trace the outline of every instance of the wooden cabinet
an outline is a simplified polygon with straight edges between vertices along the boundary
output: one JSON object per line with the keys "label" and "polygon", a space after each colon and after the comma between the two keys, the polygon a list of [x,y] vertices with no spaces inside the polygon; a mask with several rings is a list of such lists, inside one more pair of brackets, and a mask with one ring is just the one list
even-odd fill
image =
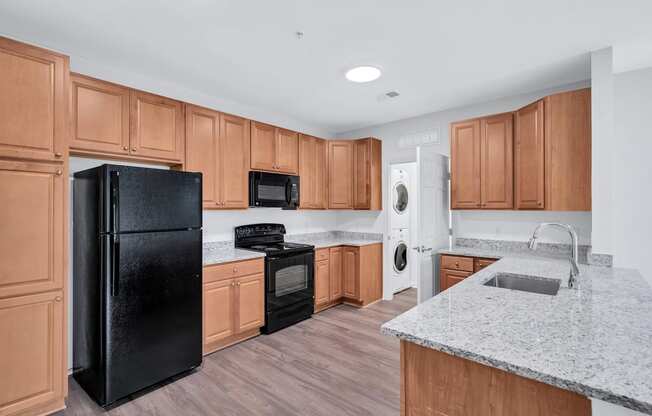
{"label": "wooden cabinet", "polygon": [[203,267],[203,352],[207,354],[230,345],[259,334],[259,328],[263,326],[265,321],[264,308],[264,259],[251,260],[214,265]]}
{"label": "wooden cabinet", "polygon": [[545,152],[546,156],[545,173],[545,206],[547,210],[558,211],[591,211],[591,90],[587,89],[561,93],[549,96],[544,99],[545,115]]}
{"label": "wooden cabinet", "polygon": [[6,297],[60,289],[64,286],[65,245],[66,215],[64,209],[65,200],[64,191],[66,177],[64,167],[58,164],[46,164],[0,160],[0,234],[0,297]]}
{"label": "wooden cabinet", "polygon": [[342,247],[335,247],[330,249],[330,261],[329,265],[330,287],[330,300],[335,301],[340,300],[343,296],[343,251]]}
{"label": "wooden cabinet", "polygon": [[315,262],[314,276],[315,282],[315,309],[316,311],[329,304],[331,300],[330,283],[330,276],[329,259]]}
{"label": "wooden cabinet", "polygon": [[382,244],[378,243],[357,247],[344,247],[342,254],[343,295],[347,303],[351,303],[358,306],[365,306],[382,298]]}
{"label": "wooden cabinet", "polygon": [[329,162],[329,208],[334,209],[349,209],[353,208],[354,198],[353,194],[354,158],[354,148],[355,142],[351,140],[331,140],[328,142]]}
{"label": "wooden cabinet", "polygon": [[472,209],[481,207],[481,182],[480,177],[481,173],[480,130],[480,119],[456,123],[452,123],[450,129],[451,161],[451,208],[456,209]]}
{"label": "wooden cabinet", "polygon": [[474,273],[479,271],[489,266],[495,262],[497,260],[493,259],[475,258],[474,261],[474,267],[473,269]]}
{"label": "wooden cabinet", "polygon": [[359,255],[357,247],[344,247],[342,256],[343,270],[342,274],[343,276],[343,289],[344,297],[352,299],[358,299],[359,295]]}
{"label": "wooden cabinet", "polygon": [[474,272],[458,271],[445,269],[441,269],[440,274],[440,283],[442,291],[447,289],[460,282],[473,273]]}
{"label": "wooden cabinet", "polygon": [[494,263],[495,259],[478,258],[462,256],[444,255],[440,255],[440,270],[439,274],[440,282],[440,291],[445,290],[458,283],[470,275],[483,269]]}
{"label": "wooden cabinet", "polygon": [[181,102],[167,98],[139,91],[132,90],[130,98],[130,151],[132,155],[150,158],[167,160],[179,163],[183,163],[183,152],[184,128],[183,107]]}
{"label": "wooden cabinet", "polygon": [[298,133],[276,127],[262,123],[256,122],[251,122],[251,169],[291,174],[295,175],[298,174],[299,164],[299,142]]}
{"label": "wooden cabinet", "polygon": [[69,58],[63,55],[4,38],[0,38],[0,157],[46,161],[63,160],[68,139],[68,118]]}
{"label": "wooden cabinet", "polygon": [[328,163],[327,144],[326,140],[321,139],[305,135],[299,135],[299,165],[300,187],[300,207],[303,209],[323,209],[327,208],[328,173]]}
{"label": "wooden cabinet", "polygon": [[544,209],[545,198],[544,193],[545,182],[544,133],[544,101],[540,100],[521,109],[516,112],[515,179],[516,209]]}
{"label": "wooden cabinet", "polygon": [[64,360],[64,298],[61,290],[5,299],[0,299],[0,366],[2,373],[0,380],[0,415],[31,414],[46,414],[64,408],[64,398],[67,382],[67,367]]}
{"label": "wooden cabinet", "polygon": [[186,105],[186,145],[184,170],[201,172],[203,179],[203,205],[205,209],[234,208],[248,208],[249,141],[249,121],[238,117],[221,114],[215,111],[195,106]]}
{"label": "wooden cabinet", "polygon": [[481,147],[481,173],[480,177],[481,187],[481,209],[513,209],[513,113],[506,113],[481,119]]}
{"label": "wooden cabinet", "polygon": [[380,140],[371,138],[356,140],[354,146],[354,182],[353,186],[354,194],[354,209],[378,210],[382,210],[382,146]]}
{"label": "wooden cabinet", "polygon": [[129,155],[130,147],[129,131],[130,89],[125,87],[72,73],[71,78],[72,135],[70,143],[71,149],[101,153],[107,153],[119,155]]}

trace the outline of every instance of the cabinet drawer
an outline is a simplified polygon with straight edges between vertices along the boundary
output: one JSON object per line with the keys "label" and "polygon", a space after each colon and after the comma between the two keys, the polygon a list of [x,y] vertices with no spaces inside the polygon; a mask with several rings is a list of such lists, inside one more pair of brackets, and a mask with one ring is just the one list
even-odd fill
{"label": "cabinet drawer", "polygon": [[473,258],[467,257],[452,256],[446,255],[441,255],[441,268],[445,269],[454,270],[466,271],[473,272],[474,263]]}
{"label": "cabinet drawer", "polygon": [[203,282],[206,283],[236,277],[249,275],[259,273],[264,273],[264,261],[262,257],[261,259],[257,259],[207,266],[203,268]]}
{"label": "cabinet drawer", "polygon": [[329,260],[329,249],[327,248],[323,248],[325,249],[321,249],[315,250],[315,261]]}
{"label": "cabinet drawer", "polygon": [[491,259],[475,258],[474,261],[474,272],[476,272],[485,268],[494,263],[497,260]]}

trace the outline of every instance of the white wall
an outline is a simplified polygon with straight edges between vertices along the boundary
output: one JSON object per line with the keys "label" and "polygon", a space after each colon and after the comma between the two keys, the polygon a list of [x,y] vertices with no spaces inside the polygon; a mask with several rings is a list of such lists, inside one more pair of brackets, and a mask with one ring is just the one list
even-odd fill
{"label": "white wall", "polygon": [[636,268],[644,274],[652,285],[652,274],[648,264],[651,251],[650,235],[652,237],[652,166],[649,159],[652,154],[652,133],[650,127],[650,120],[652,116],[652,68],[616,74],[614,80],[614,94],[615,134],[611,139],[612,155],[613,191],[612,220],[613,228],[612,251],[616,266]]}
{"label": "white wall", "polygon": [[[515,110],[544,96],[557,92],[589,87],[589,80],[579,83],[563,86],[454,109],[427,114],[416,117],[339,134],[343,138],[352,138],[372,136],[383,140],[383,190],[387,189],[390,163],[408,162],[416,160],[416,145],[401,145],[400,140],[405,135],[424,132],[438,131],[440,144],[436,146],[442,154],[449,155],[449,124],[454,121],[491,114]],[[538,223],[552,220],[570,223],[579,229],[584,242],[588,243],[591,239],[591,213],[525,212],[510,211],[503,214],[491,212],[453,211],[454,236],[527,240]],[[385,213],[342,212],[338,216],[338,224],[358,231],[385,232]],[[566,241],[564,234],[547,234],[547,241]],[[384,207],[390,207],[389,194],[385,192]]]}

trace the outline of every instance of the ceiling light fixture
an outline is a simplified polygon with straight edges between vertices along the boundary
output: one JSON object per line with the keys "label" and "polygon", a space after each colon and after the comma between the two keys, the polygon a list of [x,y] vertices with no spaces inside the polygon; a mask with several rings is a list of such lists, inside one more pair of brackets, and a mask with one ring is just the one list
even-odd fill
{"label": "ceiling light fixture", "polygon": [[364,83],[373,81],[377,79],[381,76],[381,71],[379,68],[372,66],[358,66],[351,69],[346,72],[345,77],[350,81],[358,83]]}

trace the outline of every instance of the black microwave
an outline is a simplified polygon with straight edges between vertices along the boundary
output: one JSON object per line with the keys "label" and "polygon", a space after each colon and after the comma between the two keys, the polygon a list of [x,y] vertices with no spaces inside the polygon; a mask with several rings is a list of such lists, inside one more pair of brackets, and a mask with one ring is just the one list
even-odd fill
{"label": "black microwave", "polygon": [[280,207],[284,209],[296,209],[299,205],[299,176],[250,171],[249,174],[249,207]]}

